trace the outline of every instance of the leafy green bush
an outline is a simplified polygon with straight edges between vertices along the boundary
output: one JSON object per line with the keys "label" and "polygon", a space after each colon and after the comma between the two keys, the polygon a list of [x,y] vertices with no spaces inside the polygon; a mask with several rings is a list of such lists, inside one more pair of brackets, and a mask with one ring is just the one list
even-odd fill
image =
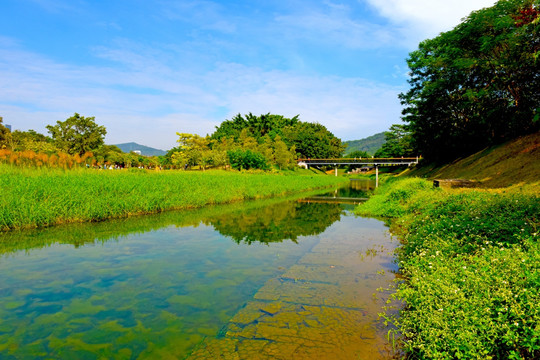
{"label": "leafy green bush", "polygon": [[382,316],[399,328],[403,348],[414,358],[437,358],[444,359],[465,358],[528,359],[540,357],[540,247],[538,240],[540,202],[537,195],[528,195],[512,190],[503,193],[486,191],[445,191],[432,187],[428,181],[416,179],[405,179],[388,183],[386,187],[358,209],[359,213],[394,217],[393,225],[401,229],[403,244],[399,252],[399,264],[406,281],[400,283],[394,298],[405,304],[398,317],[388,311]]}
{"label": "leafy green bush", "polygon": [[227,151],[227,155],[232,168],[240,170],[259,169],[265,170],[269,168],[266,158],[260,153],[249,150],[243,150],[239,149],[237,150],[233,150]]}

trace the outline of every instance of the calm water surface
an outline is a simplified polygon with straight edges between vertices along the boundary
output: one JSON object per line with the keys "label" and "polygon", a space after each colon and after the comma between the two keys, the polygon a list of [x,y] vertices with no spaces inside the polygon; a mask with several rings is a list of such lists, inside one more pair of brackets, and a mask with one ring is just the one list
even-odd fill
{"label": "calm water surface", "polygon": [[[383,338],[386,332],[376,318],[388,295],[376,292],[377,288],[389,286],[397,269],[391,252],[398,243],[389,236],[383,223],[377,220],[355,217],[350,211],[353,205],[317,200],[275,200],[223,206],[188,212],[173,212],[95,224],[64,226],[46,230],[3,234],[0,240],[0,359],[56,358],[61,359],[137,359],[141,358],[172,359],[333,359],[390,358],[390,348]],[[339,190],[343,197],[364,196],[363,189]],[[335,190],[327,196],[337,197]]]}

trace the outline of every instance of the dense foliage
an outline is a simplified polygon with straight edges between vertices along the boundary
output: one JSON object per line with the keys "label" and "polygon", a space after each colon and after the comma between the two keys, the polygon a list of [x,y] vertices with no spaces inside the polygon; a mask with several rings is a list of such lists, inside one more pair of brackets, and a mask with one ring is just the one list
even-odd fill
{"label": "dense foliage", "polygon": [[103,140],[106,130],[104,126],[96,124],[94,117],[85,117],[76,113],[64,121],[58,121],[55,126],[47,126],[52,137],[41,134],[31,129],[27,131],[15,130],[11,132],[0,124],[0,131],[5,135],[0,135],[0,163],[7,163],[20,166],[53,167],[68,169],[80,166],[128,168],[133,167],[156,167],[162,164],[158,158],[143,156],[133,153],[125,153],[116,146],[104,144]]}
{"label": "dense foliage", "polygon": [[211,135],[212,139],[220,140],[224,138],[234,139],[235,141],[239,140],[242,131],[245,129],[258,140],[267,135],[273,138],[277,135],[282,135],[282,130],[286,127],[294,126],[300,122],[297,116],[289,119],[281,115],[269,114],[264,114],[257,116],[250,113],[244,116],[238,114],[230,120],[225,120],[217,127],[215,132]]}
{"label": "dense foliage", "polygon": [[70,171],[15,167],[0,164],[0,187],[3,192],[0,198],[0,230],[48,226],[60,223],[96,221],[138,214],[158,212],[170,209],[180,209],[195,208],[210,204],[226,203],[240,200],[270,197],[325,187],[348,181],[346,178],[318,176],[287,176],[263,173],[245,174],[236,172],[214,171],[210,172],[148,171],[136,169],[129,171],[99,171],[88,169],[80,169]]}
{"label": "dense foliage", "polygon": [[367,152],[359,150],[355,150],[355,151],[349,153],[344,157],[347,158],[367,158],[371,156],[367,153]]}
{"label": "dense foliage", "polygon": [[540,62],[538,58],[540,47],[540,10],[538,0],[500,0],[492,7],[473,12],[457,27],[434,38],[420,43],[418,50],[411,53],[408,59],[411,90],[399,96],[405,106],[403,120],[409,123],[416,150],[428,160],[446,160],[468,154],[487,146],[538,130],[540,123]]}
{"label": "dense foliage", "polygon": [[295,158],[324,158],[339,157],[344,148],[341,140],[337,138],[322,125],[315,123],[306,123],[299,121],[297,116],[291,119],[278,115],[269,114],[257,116],[250,114],[243,116],[239,114],[231,120],[226,120],[219,125],[211,136],[202,137],[196,134],[177,133],[179,146],[171,150],[165,157],[165,163],[175,166],[187,168],[197,166],[203,170],[209,167],[225,167],[229,165],[236,169],[269,169],[272,165],[280,169],[287,169],[295,167]]}
{"label": "dense foliage", "polygon": [[0,149],[9,147],[11,140],[11,135],[9,129],[3,125],[3,120],[1,116],[0,119]]}
{"label": "dense foliage", "polygon": [[298,156],[313,157],[338,157],[345,146],[322,125],[300,122],[297,117],[289,119],[282,116],[269,114],[258,116],[251,114],[244,116],[238,115],[231,120],[225,120],[212,136],[203,137],[195,134],[177,132],[179,146],[168,151],[166,155],[158,157],[149,157],[131,153],[125,153],[115,145],[104,145],[105,127],[97,124],[94,117],[85,117],[75,113],[71,118],[46,126],[52,137],[38,133],[34,130],[22,131],[17,130],[12,133],[0,123],[0,162],[18,165],[72,168],[78,165],[90,167],[124,168],[137,167],[156,168],[154,167],[190,169],[194,167],[204,170],[208,168],[262,169],[268,170],[273,166],[280,169],[294,168],[296,164],[295,160]]}
{"label": "dense foliage", "polygon": [[379,150],[376,151],[374,155],[377,158],[408,157],[413,157],[417,155],[412,145],[412,136],[406,125],[395,124],[390,127],[389,131],[385,132],[385,141]]}
{"label": "dense foliage", "polygon": [[446,191],[433,187],[425,180],[411,178],[393,182],[382,187],[375,196],[357,210],[361,214],[395,217],[393,228],[401,232],[403,243],[399,253],[399,266],[406,280],[400,283],[395,297],[405,305],[399,316],[392,315],[392,311],[384,315],[388,321],[398,326],[404,350],[413,358],[426,359],[480,358],[485,359],[531,359],[540,357],[540,249],[538,230],[540,226],[540,199],[534,190],[507,189],[503,191],[469,190]]}
{"label": "dense foliage", "polygon": [[262,154],[248,150],[244,150],[239,149],[235,150],[228,150],[227,155],[231,167],[238,170],[261,169],[266,170],[268,166],[266,158]]}
{"label": "dense foliage", "polygon": [[213,139],[209,136],[203,137],[196,134],[182,133],[177,133],[179,146],[169,151],[165,158],[165,163],[186,169],[196,165],[203,170],[209,167],[226,167],[230,166],[235,169],[260,169],[267,170],[273,165],[282,169],[293,168],[295,164],[295,146],[289,148],[281,139],[280,135],[276,135],[273,139],[267,134],[260,143],[249,134],[249,130],[246,128],[241,131],[238,139],[225,137],[220,140]]}
{"label": "dense foliage", "polygon": [[289,149],[294,149],[297,157],[302,158],[333,158],[340,157],[345,148],[340,139],[336,138],[325,126],[317,123],[309,123],[300,121],[297,116],[290,119],[280,115],[268,114],[257,116],[250,114],[243,116],[238,114],[231,120],[225,120],[210,137],[221,142],[224,138],[229,139],[235,142],[241,142],[243,137],[248,136],[253,138],[259,144],[266,142],[269,137],[272,141],[279,135]]}

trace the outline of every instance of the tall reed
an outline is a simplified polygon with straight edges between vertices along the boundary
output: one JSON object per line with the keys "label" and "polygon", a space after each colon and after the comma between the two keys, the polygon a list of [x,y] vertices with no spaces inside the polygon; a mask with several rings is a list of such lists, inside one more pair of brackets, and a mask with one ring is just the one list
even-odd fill
{"label": "tall reed", "polygon": [[[0,199],[0,229],[4,230],[24,228],[42,227],[69,222],[101,221],[110,218],[126,217],[131,215],[158,212],[166,210],[195,208],[210,204],[216,204],[276,196],[335,185],[349,180],[330,176],[289,176],[261,173],[251,174],[221,171],[193,172],[171,171],[127,171],[99,170],[78,168],[67,171],[53,168],[27,168],[0,164],[0,188],[2,192]],[[69,167],[69,162],[64,163]]]}

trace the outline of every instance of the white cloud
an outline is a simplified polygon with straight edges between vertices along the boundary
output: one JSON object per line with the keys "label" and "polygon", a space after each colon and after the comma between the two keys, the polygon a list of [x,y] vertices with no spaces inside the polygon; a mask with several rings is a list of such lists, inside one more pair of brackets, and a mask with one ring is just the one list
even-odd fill
{"label": "white cloud", "polygon": [[385,130],[393,123],[399,122],[401,108],[396,95],[404,89],[357,78],[302,76],[283,71],[263,72],[257,69],[230,64],[222,67],[212,77],[229,91],[219,93],[227,102],[231,114],[251,112],[257,114],[271,112],[291,117],[299,114],[302,121],[318,122],[324,125],[337,136],[345,140],[360,138]]}
{"label": "white cloud", "polygon": [[[151,55],[142,55],[133,63],[126,62],[117,68],[110,66],[78,66],[55,62],[43,56],[27,51],[8,41],[0,42],[0,106],[5,123],[22,130],[32,129],[46,134],[45,126],[67,118],[76,112],[86,116],[95,116],[98,123],[107,126],[107,143],[136,142],[164,149],[175,146],[176,132],[212,133],[216,125],[238,113],[260,114],[270,112],[290,117],[299,114],[302,121],[319,122],[343,140],[361,138],[387,129],[391,123],[399,121],[400,106],[396,96],[401,89],[363,79],[332,76],[306,76],[283,70],[268,71],[253,67],[231,63],[217,64],[212,70],[195,74],[185,70],[179,70],[157,60]],[[110,51],[118,59],[124,59],[119,49]]]}
{"label": "white cloud", "polygon": [[375,48],[391,44],[393,37],[390,29],[378,24],[361,19],[355,18],[351,10],[346,6],[338,6],[334,4],[327,4],[326,8],[308,8],[304,9],[300,12],[276,16],[275,20],[278,28],[281,28],[285,36],[307,39],[316,43],[324,43],[343,46],[352,49],[358,49]]}
{"label": "white cloud", "polygon": [[434,37],[441,32],[450,30],[461,22],[461,19],[468,16],[471,12],[485,7],[489,7],[495,4],[496,0],[365,0],[371,5],[382,15],[401,27],[410,42],[415,43],[426,38]]}

